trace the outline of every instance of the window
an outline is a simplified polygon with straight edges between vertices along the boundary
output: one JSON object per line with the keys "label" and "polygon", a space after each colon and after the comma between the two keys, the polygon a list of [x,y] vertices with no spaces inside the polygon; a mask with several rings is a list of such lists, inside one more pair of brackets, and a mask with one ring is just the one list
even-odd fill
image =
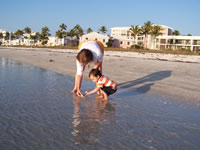
{"label": "window", "polygon": [[95,40],[98,40],[96,37]]}
{"label": "window", "polygon": [[130,45],[130,42],[127,42],[127,45]]}
{"label": "window", "polygon": [[120,44],[123,44],[123,41],[121,41]]}
{"label": "window", "polygon": [[143,40],[143,37],[138,37],[138,40]]}
{"label": "window", "polygon": [[165,39],[161,39],[161,42],[159,43],[165,44],[166,42],[166,40]]}
{"label": "window", "polygon": [[188,45],[191,44],[190,41],[191,40],[186,40],[186,42],[184,42]]}
{"label": "window", "polygon": [[105,39],[103,39],[104,44],[105,43]]}
{"label": "window", "polygon": [[87,40],[88,40],[88,38],[84,38]]}
{"label": "window", "polygon": [[168,42],[169,44],[173,44],[173,39],[169,39]]}

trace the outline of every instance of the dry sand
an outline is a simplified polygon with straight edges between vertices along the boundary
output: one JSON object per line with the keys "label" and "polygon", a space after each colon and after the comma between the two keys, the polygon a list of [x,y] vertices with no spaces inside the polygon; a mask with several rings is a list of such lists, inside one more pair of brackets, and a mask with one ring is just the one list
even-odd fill
{"label": "dry sand", "polygon": [[[179,100],[183,100],[187,102],[191,102],[200,103],[200,56],[173,55],[165,54],[160,54],[125,52],[120,52],[106,51],[103,64],[103,73],[118,83],[120,88],[125,88],[137,90],[144,93],[156,94]],[[51,70],[61,74],[74,76],[76,70],[75,57],[78,51],[67,49],[59,49],[17,48],[5,48],[1,47],[0,50],[0,57],[8,58]],[[86,79],[89,69],[87,69],[84,75]]]}

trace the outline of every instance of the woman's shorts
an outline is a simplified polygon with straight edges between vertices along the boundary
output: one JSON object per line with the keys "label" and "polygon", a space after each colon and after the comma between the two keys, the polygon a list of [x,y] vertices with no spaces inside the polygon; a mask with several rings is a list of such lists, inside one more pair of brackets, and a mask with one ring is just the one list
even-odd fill
{"label": "woman's shorts", "polygon": [[113,89],[113,87],[109,86],[110,87],[105,87],[105,86],[100,89],[103,90],[108,96],[116,92],[117,90],[118,89]]}

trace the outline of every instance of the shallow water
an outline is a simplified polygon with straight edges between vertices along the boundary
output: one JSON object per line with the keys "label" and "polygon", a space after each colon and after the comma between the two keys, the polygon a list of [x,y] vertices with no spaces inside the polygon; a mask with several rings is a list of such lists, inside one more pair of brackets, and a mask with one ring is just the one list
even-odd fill
{"label": "shallow water", "polygon": [[[115,150],[138,149],[173,149],[198,150],[200,146],[200,106],[168,99],[161,97],[140,92],[141,91],[125,88],[120,88],[115,94],[110,96],[110,101],[106,104],[100,101],[96,100],[94,96],[83,98],[76,97],[70,92],[73,88],[74,80],[72,77],[61,75],[50,71],[3,58],[0,58],[0,145],[0,149],[5,150],[33,150],[46,149],[50,150],[79,149],[111,149]],[[94,84],[86,80],[83,83],[83,91],[94,88]]]}

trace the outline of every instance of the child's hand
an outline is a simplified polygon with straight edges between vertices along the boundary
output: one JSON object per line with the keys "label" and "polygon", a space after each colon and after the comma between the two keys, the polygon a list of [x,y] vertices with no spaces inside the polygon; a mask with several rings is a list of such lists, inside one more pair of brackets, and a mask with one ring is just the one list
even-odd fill
{"label": "child's hand", "polygon": [[88,96],[89,94],[89,92],[87,91],[85,91],[85,96]]}

